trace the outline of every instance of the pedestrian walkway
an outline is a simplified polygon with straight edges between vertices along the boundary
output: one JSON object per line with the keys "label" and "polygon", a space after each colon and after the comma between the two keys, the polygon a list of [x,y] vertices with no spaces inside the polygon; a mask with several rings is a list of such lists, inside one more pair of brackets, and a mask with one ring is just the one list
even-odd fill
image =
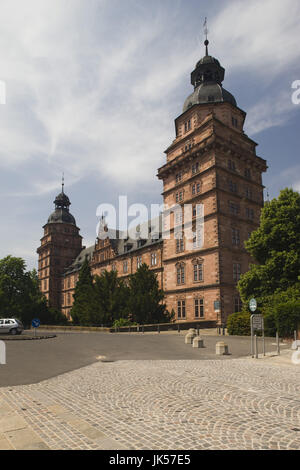
{"label": "pedestrian walkway", "polygon": [[136,449],[192,450],[211,449],[300,449],[300,365],[292,364],[286,351],[279,357],[269,357],[257,359],[244,358],[221,361],[217,360],[131,360],[111,362],[99,362],[36,384],[0,388],[0,449],[31,449]]}

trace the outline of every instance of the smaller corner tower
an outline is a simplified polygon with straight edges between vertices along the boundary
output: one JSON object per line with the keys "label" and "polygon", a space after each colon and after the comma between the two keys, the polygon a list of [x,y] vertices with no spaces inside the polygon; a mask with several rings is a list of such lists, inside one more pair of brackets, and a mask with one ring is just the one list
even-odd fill
{"label": "smaller corner tower", "polygon": [[64,180],[63,180],[61,193],[54,199],[55,209],[50,216],[44,228],[44,234],[41,240],[41,244],[37,250],[39,256],[38,265],[38,272],[40,284],[40,289],[47,299],[50,307],[61,309],[62,275],[67,267],[73,262],[82,249],[82,236],[79,234],[80,230],[76,225],[75,219],[69,210],[71,204],[69,198],[64,192]]}

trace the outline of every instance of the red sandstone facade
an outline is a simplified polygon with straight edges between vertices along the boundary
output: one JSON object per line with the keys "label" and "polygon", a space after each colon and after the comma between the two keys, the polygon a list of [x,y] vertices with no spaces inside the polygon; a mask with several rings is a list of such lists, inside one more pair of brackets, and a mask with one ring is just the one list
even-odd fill
{"label": "red sandstone facade", "polygon": [[175,121],[176,138],[166,151],[166,164],[158,170],[158,178],[163,181],[163,202],[169,207],[191,204],[193,208],[192,227],[198,217],[196,204],[204,204],[204,224],[203,243],[198,244],[196,239],[189,246],[186,239],[176,240],[177,224],[176,215],[172,214],[170,220],[170,238],[152,240],[150,231],[148,240],[113,240],[109,236],[104,240],[97,239],[93,247],[82,249],[82,240],[74,219],[69,212],[69,199],[62,193],[56,200],[56,210],[44,227],[45,233],[38,251],[41,288],[52,306],[60,309],[69,317],[80,266],[87,255],[94,275],[114,268],[124,280],[136,271],[141,263],[146,263],[157,275],[160,285],[165,291],[168,311],[174,310],[178,321],[213,320],[220,324],[225,323],[227,316],[241,308],[239,296],[236,286],[241,274],[248,270],[251,260],[244,247],[244,243],[254,229],[258,227],[263,198],[262,173],[267,170],[266,161],[256,155],[256,144],[243,131],[246,113],[237,107],[234,97],[222,87],[225,72],[217,60],[210,56],[206,50],[206,56],[198,62],[191,76],[195,91],[186,101],[183,112]]}

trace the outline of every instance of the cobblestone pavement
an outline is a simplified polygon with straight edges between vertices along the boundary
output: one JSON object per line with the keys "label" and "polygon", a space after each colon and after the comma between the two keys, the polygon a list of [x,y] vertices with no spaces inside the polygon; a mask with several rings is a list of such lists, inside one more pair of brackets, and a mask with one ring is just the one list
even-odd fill
{"label": "cobblestone pavement", "polygon": [[174,449],[300,449],[300,366],[279,363],[272,363],[272,359],[258,360],[244,358],[225,361],[214,360],[154,361],[148,360],[136,361],[99,362],[37,384],[0,388],[0,448],[63,449]]}

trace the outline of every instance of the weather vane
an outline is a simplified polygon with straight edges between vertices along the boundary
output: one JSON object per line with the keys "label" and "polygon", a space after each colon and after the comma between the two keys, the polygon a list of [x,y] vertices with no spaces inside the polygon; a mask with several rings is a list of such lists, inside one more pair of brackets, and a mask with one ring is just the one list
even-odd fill
{"label": "weather vane", "polygon": [[209,29],[208,31],[207,21],[207,17],[205,17],[205,20],[203,25],[204,29],[204,33],[206,38],[204,43],[206,48],[206,56],[208,56],[208,43],[209,45],[208,37]]}
{"label": "weather vane", "polygon": [[64,192],[64,173],[63,171],[62,178],[62,192]]}
{"label": "weather vane", "polygon": [[204,33],[207,41],[208,38],[208,34],[209,32],[207,24],[207,17],[205,17],[205,20],[203,25],[204,29]]}

